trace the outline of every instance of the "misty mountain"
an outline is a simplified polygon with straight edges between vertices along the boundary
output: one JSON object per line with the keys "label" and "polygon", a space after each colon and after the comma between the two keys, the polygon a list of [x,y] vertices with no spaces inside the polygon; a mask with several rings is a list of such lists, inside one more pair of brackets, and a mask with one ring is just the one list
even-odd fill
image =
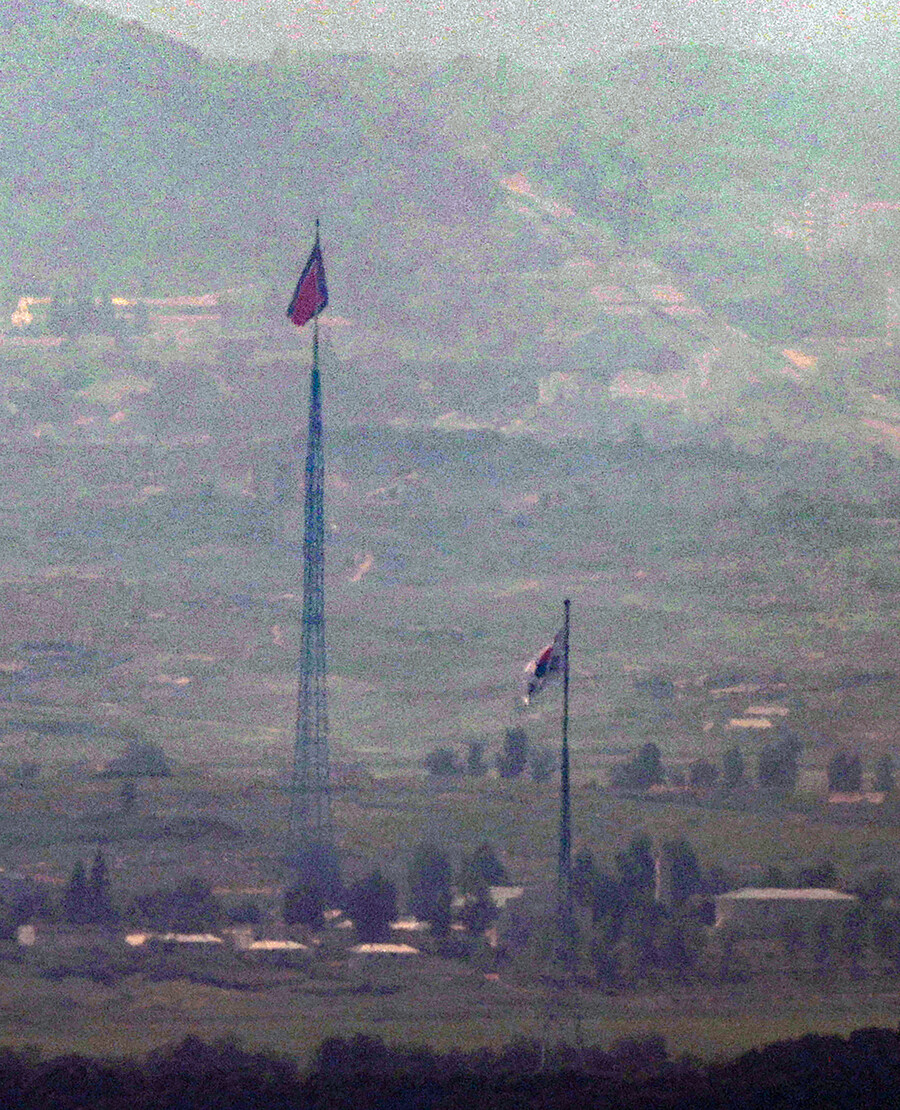
{"label": "misty mountain", "polygon": [[[344,362],[379,374],[389,388],[425,389],[420,407],[431,419],[450,407],[484,406],[483,390],[470,387],[475,361],[498,411],[523,404],[515,380],[570,374],[571,411],[559,407],[555,421],[586,429],[626,427],[655,405],[696,423],[746,421],[784,436],[808,408],[845,422],[854,377],[840,366],[841,389],[807,381],[780,354],[787,343],[834,328],[867,332],[883,327],[883,270],[897,237],[892,223],[873,234],[809,249],[809,196],[851,196],[858,208],[885,206],[900,194],[896,84],[869,89],[811,61],[711,48],[659,49],[554,74],[466,56],[443,62],[417,57],[282,55],[254,64],[214,60],[147,28],[57,0],[7,11],[0,23],[0,249],[8,296],[61,289],[189,291],[232,283],[259,288],[276,316],[308,247],[314,216],[321,215],[333,310],[348,323],[334,341]],[[553,425],[552,404],[523,415],[536,426]],[[611,405],[607,384],[630,371]],[[426,393],[433,378],[444,387],[432,404]]]}

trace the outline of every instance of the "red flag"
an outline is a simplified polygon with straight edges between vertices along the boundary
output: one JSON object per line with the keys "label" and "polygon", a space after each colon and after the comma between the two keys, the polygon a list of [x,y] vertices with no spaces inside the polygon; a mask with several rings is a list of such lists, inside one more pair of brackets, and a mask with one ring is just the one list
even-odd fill
{"label": "red flag", "polygon": [[328,296],[323,262],[317,235],[313,249],[298,282],[294,293],[287,310],[287,316],[296,326],[301,327],[321,312],[327,306]]}
{"label": "red flag", "polygon": [[562,673],[564,663],[565,643],[565,626],[556,633],[552,642],[542,649],[525,667],[525,673],[528,677],[526,693],[524,699],[525,705],[529,704],[531,698],[542,690],[548,682]]}

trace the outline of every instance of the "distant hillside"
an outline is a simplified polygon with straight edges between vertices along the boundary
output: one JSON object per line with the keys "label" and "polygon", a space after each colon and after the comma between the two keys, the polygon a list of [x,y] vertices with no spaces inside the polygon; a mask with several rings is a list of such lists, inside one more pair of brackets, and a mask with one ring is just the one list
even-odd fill
{"label": "distant hillside", "polygon": [[[522,427],[615,431],[670,413],[732,441],[799,435],[810,412],[825,439],[865,420],[892,424],[893,409],[855,395],[856,366],[831,367],[828,387],[795,381],[781,351],[811,335],[885,331],[885,271],[900,240],[890,201],[900,197],[896,84],[868,90],[838,72],[797,59],[713,49],[659,49],[560,74],[498,69],[472,56],[439,63],[411,57],[285,55],[254,65],[212,60],[144,27],[58,0],[6,9],[0,21],[0,252],[8,305],[26,292],[192,292],[231,285],[253,289],[272,336],[282,329],[281,305],[308,248],[314,216],[321,215],[339,361],[352,369],[341,381],[345,411],[467,425],[475,414],[492,426],[518,420]],[[581,374],[569,416],[535,405],[538,377]]]}

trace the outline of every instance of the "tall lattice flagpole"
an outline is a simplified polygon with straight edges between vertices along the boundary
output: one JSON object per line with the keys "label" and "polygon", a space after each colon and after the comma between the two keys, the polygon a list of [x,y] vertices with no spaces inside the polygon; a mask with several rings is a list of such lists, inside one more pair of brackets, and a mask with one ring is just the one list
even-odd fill
{"label": "tall lattice flagpole", "polygon": [[[318,314],[328,298],[325,291],[315,303],[313,344],[305,473],[303,566],[303,605],[293,772],[291,786],[289,828],[289,854],[296,858],[314,853],[323,858],[333,858],[334,851],[330,796],[326,681],[327,669],[324,575],[324,463],[322,405],[319,360]],[[316,245],[299,287],[298,293],[315,258],[321,268],[317,223]],[[324,291],[324,272],[322,268],[321,283]]]}

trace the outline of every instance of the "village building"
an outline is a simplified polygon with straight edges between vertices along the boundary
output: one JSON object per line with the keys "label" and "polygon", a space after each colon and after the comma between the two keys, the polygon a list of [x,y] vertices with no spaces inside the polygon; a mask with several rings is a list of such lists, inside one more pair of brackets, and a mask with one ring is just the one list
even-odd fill
{"label": "village building", "polygon": [[823,925],[836,927],[842,924],[848,912],[858,901],[856,896],[825,888],[745,888],[715,896],[715,929],[720,930],[735,930],[750,936],[770,938],[788,925],[811,931]]}
{"label": "village building", "polygon": [[364,957],[384,957],[389,958],[421,955],[420,950],[408,944],[388,942],[368,942],[358,944],[350,948],[349,952],[351,956]]}

